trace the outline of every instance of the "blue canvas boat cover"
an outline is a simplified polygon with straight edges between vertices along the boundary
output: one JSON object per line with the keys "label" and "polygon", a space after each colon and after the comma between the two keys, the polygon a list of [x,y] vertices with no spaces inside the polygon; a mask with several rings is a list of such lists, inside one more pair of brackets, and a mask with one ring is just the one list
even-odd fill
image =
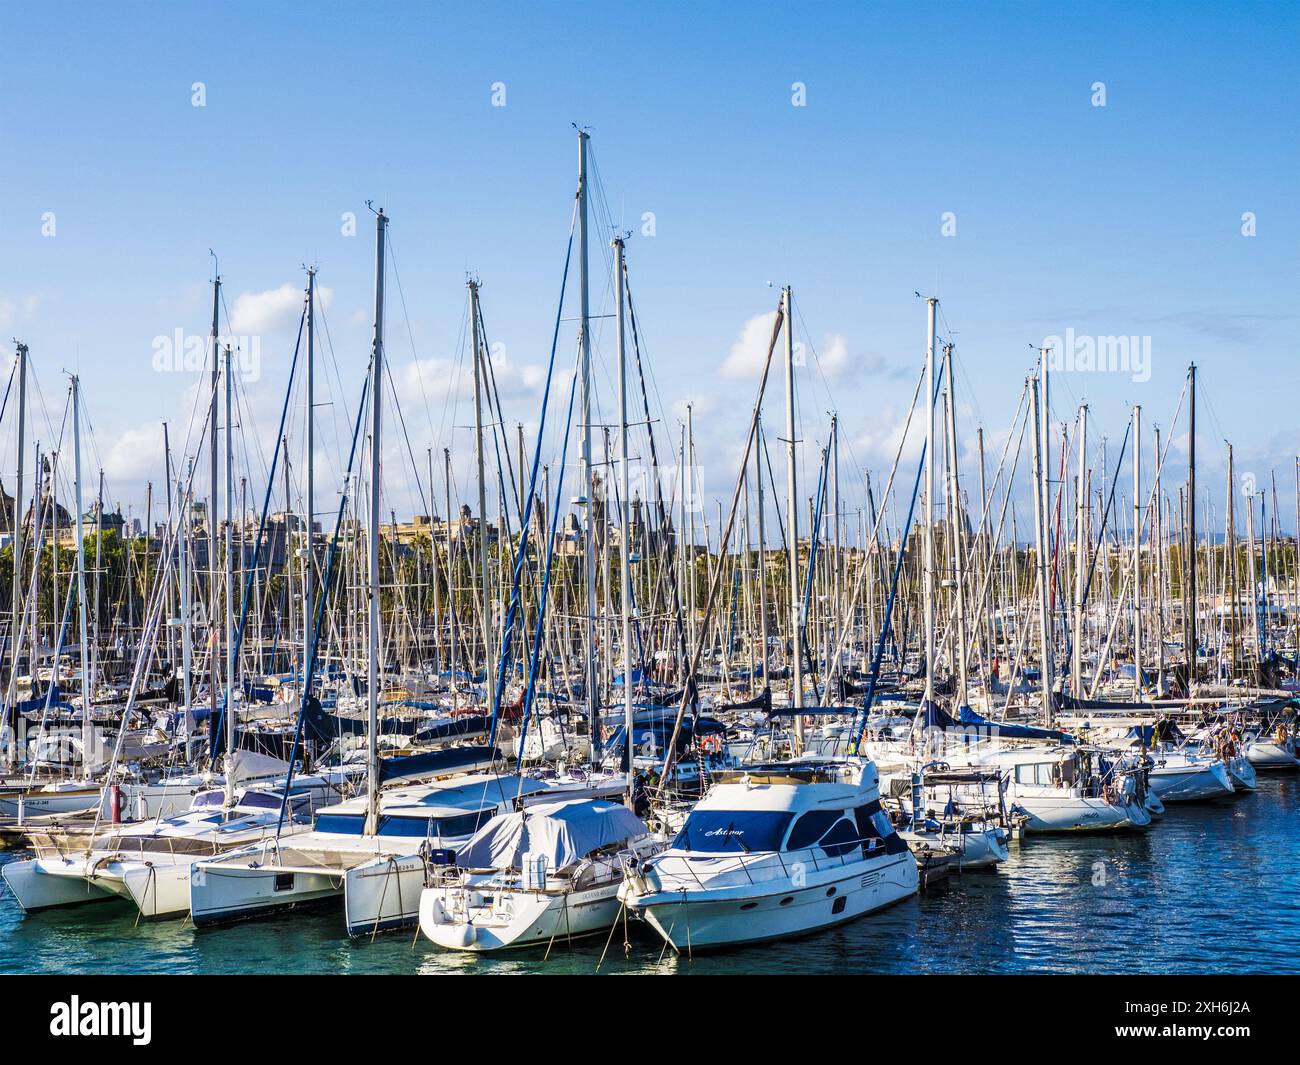
{"label": "blue canvas boat cover", "polygon": [[526,856],[545,857],[548,871],[559,870],[604,847],[623,843],[648,832],[646,826],[624,805],[600,799],[584,799],[538,804],[523,811],[497,815],[475,833],[457,853],[457,865],[471,869],[521,869]]}

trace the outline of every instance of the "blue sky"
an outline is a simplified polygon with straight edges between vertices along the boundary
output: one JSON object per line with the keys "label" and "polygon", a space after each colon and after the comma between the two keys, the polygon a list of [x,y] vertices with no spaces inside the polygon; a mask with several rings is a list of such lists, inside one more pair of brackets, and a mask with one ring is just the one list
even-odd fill
{"label": "blue sky", "polygon": [[[195,396],[195,376],[153,370],[154,337],[207,332],[211,248],[217,251],[233,318],[261,335],[262,373],[245,395],[265,449],[279,410],[296,321],[294,297],[305,261],[318,263],[343,400],[355,396],[367,353],[373,258],[367,198],[388,210],[404,306],[389,302],[390,353],[414,450],[450,445],[468,459],[464,390],[441,387],[462,365],[466,272],[480,276],[490,336],[500,347],[508,419],[536,423],[538,374],[548,349],[577,165],[572,121],[589,126],[609,219],[633,231],[627,249],[667,437],[675,446],[684,401],[694,401],[706,496],[727,494],[753,391],[751,378],[721,372],[750,321],[774,308],[780,284],[792,283],[811,362],[800,385],[801,436],[824,441],[827,410],[840,411],[846,467],[885,470],[924,349],[924,305],[913,293],[937,293],[958,351],[961,434],[1006,432],[1036,343],[1051,334],[1150,336],[1152,375],[1062,373],[1052,402],[1059,421],[1088,400],[1096,439],[1121,436],[1131,402],[1166,424],[1192,359],[1200,365],[1205,476],[1221,476],[1223,437],[1261,482],[1275,466],[1291,511],[1300,254],[1297,48],[1300,10],[1289,4],[747,4],[367,4],[75,5],[7,3],[0,13],[5,53],[0,82],[0,332],[28,341],[54,428],[63,410],[63,369],[81,372],[96,450],[116,498],[139,509],[145,479],[161,480],[161,420],[183,439]],[[604,216],[593,225],[594,309],[608,310]],[[598,330],[600,406],[611,413],[612,333]],[[400,512],[419,509],[394,464],[392,504]],[[782,415],[777,395],[768,413],[773,447]],[[358,214],[358,236],[340,234],[343,213]],[[806,107],[791,106],[794,82],[806,85]],[[207,105],[192,107],[193,83],[204,82]],[[572,330],[561,335],[562,362],[571,364]],[[505,83],[506,107],[491,106],[495,82]],[[1242,236],[1243,213],[1253,212],[1257,235]],[[640,234],[643,213],[654,212],[655,235]],[[1094,83],[1104,82],[1106,107],[1093,107]],[[944,212],[955,215],[956,235],[941,235]],[[10,413],[0,440],[12,456]],[[341,401],[326,416],[351,417]]]}

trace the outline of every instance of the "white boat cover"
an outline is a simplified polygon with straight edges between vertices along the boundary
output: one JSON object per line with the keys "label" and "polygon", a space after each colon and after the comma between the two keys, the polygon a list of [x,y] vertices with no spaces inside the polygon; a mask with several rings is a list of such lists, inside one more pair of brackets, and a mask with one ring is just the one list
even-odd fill
{"label": "white boat cover", "polygon": [[269,777],[284,776],[290,768],[288,763],[275,757],[244,749],[239,749],[232,753],[233,778],[236,783],[244,781]]}
{"label": "white boat cover", "polygon": [[545,856],[549,871],[559,870],[603,847],[624,842],[647,833],[647,827],[624,805],[600,799],[574,799],[530,806],[524,811],[498,815],[481,827],[457,853],[457,865],[469,869],[522,869],[525,855],[534,857]]}

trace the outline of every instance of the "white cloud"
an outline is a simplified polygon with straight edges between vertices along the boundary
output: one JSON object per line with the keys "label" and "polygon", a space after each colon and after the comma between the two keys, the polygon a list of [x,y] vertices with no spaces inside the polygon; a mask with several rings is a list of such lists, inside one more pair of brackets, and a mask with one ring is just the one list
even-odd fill
{"label": "white cloud", "polygon": [[17,297],[13,297],[0,293],[0,329],[7,329],[18,324],[29,321],[34,314],[42,298],[40,293],[31,293]]}
{"label": "white cloud", "polygon": [[[236,298],[231,315],[230,327],[233,333],[244,336],[257,336],[294,327],[301,315],[305,300],[305,292],[302,285],[288,282],[276,288],[258,292],[243,292]],[[318,287],[316,291],[321,306],[328,307],[331,301],[333,290],[325,287]]]}
{"label": "white cloud", "polygon": [[[799,357],[802,352],[808,366],[828,381],[848,384],[868,375],[899,376],[899,366],[878,355],[852,354],[847,340],[842,334],[832,333],[824,336],[820,345],[814,348],[796,337],[796,365],[801,365]],[[751,318],[745,323],[719,368],[720,375],[726,378],[746,379],[759,377],[767,357],[776,312],[769,312]],[[784,357],[783,340],[778,340],[777,357]]]}
{"label": "white cloud", "polygon": [[[411,360],[395,374],[404,395],[413,395],[431,401],[468,400],[473,398],[473,372],[468,360],[430,358]],[[490,357],[492,373],[499,394],[503,402],[515,399],[531,399],[539,397],[545,385],[546,367],[538,364],[515,365],[502,352]],[[568,375],[557,370],[553,386],[568,380]]]}
{"label": "white cloud", "polygon": [[750,318],[743,326],[739,335],[721,364],[719,372],[724,378],[745,378],[758,376],[764,367],[771,338],[776,312],[768,312]]}
{"label": "white cloud", "polygon": [[137,485],[151,479],[159,479],[163,468],[162,457],[162,430],[160,422],[124,430],[117,435],[104,458],[104,471],[111,484],[120,489],[128,485],[133,488]]}

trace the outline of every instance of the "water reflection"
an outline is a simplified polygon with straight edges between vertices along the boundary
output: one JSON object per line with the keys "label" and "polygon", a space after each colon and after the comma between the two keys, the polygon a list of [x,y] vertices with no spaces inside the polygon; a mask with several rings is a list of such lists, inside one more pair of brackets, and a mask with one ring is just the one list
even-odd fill
{"label": "water reflection", "polygon": [[[1260,791],[1210,805],[1173,806],[1152,830],[1139,834],[1033,838],[1017,847],[999,872],[968,874],[948,886],[874,916],[804,939],[691,957],[677,956],[644,928],[632,926],[626,947],[621,927],[609,942],[602,973],[756,973],[1300,972],[1294,945],[1300,937],[1300,855],[1296,818],[1300,795],[1297,777],[1260,775]],[[0,972],[283,973],[592,973],[601,959],[605,938],[554,944],[547,958],[541,950],[485,959],[441,952],[409,931],[350,942],[342,933],[341,906],[204,931],[179,922],[137,922],[134,908],[118,901],[23,918],[7,889],[0,900]]]}

